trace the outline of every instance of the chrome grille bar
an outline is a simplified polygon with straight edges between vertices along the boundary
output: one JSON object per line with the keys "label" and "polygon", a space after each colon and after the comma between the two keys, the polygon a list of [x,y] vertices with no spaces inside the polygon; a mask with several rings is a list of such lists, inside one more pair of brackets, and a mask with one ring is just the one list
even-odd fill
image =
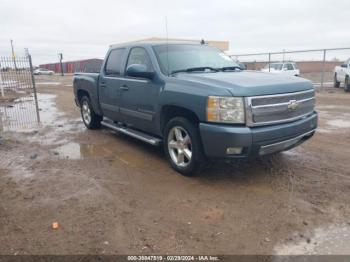
{"label": "chrome grille bar", "polygon": [[254,126],[269,125],[274,124],[294,121],[298,119],[302,118],[308,115],[314,111],[315,101],[315,94],[313,88],[312,90],[290,93],[249,97],[245,98],[246,108],[246,122],[248,126]]}

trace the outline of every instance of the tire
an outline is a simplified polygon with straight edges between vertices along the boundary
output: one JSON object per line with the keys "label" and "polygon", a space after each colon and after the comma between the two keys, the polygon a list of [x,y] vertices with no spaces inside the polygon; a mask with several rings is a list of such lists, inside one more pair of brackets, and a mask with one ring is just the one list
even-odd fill
{"label": "tire", "polygon": [[340,83],[341,82],[337,81],[337,74],[334,74],[334,86],[335,88],[339,88],[340,87]]}
{"label": "tire", "polygon": [[90,100],[88,96],[83,96],[80,101],[80,105],[81,113],[82,118],[85,125],[88,129],[96,129],[100,128],[102,119],[103,117],[95,113],[91,105],[91,104]]}
{"label": "tire", "polygon": [[183,175],[188,176],[192,176],[200,172],[204,166],[205,162],[205,157],[203,153],[202,145],[199,133],[197,127],[191,122],[187,119],[183,117],[175,117],[170,120],[166,125],[164,132],[164,150],[167,157],[173,169]]}
{"label": "tire", "polygon": [[346,76],[345,80],[344,89],[346,92],[350,92],[350,89],[349,76]]}

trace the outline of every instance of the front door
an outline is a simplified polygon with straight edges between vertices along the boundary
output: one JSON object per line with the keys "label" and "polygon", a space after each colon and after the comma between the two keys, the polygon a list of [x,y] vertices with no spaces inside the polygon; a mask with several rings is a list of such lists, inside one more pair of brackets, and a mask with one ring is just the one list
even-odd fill
{"label": "front door", "polygon": [[[125,74],[124,83],[121,87],[120,92],[121,105],[120,112],[125,123],[139,129],[149,132],[153,132],[155,127],[154,123],[154,119],[158,97],[159,91],[159,87],[152,79],[129,77]],[[154,71],[152,63],[146,49],[139,47],[133,47],[130,51],[126,67],[135,64],[141,64],[146,66],[149,71]]]}
{"label": "front door", "polygon": [[120,88],[123,84],[123,79],[121,75],[122,62],[125,57],[126,50],[123,48],[111,50],[108,56],[106,64],[104,68],[101,72],[99,82],[99,99],[102,111],[104,116],[115,121],[121,121],[120,112]]}

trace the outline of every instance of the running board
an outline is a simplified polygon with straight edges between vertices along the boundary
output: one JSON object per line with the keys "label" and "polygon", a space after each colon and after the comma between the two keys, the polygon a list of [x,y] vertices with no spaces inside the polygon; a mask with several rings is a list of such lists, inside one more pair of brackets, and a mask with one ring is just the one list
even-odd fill
{"label": "running board", "polygon": [[102,125],[118,132],[122,133],[150,144],[156,146],[160,145],[160,144],[162,140],[158,138],[152,136],[141,131],[135,130],[127,127],[121,126],[118,125],[111,121],[105,120],[104,119],[101,123]]}

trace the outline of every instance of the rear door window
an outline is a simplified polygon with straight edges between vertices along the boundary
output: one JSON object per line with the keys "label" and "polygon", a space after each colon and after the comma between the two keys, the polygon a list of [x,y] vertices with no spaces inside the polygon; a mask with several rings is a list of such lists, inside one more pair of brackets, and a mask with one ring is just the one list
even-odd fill
{"label": "rear door window", "polygon": [[122,61],[125,53],[125,49],[124,48],[122,49],[115,49],[111,51],[109,55],[106,63],[105,70],[106,75],[120,75],[121,70],[122,66]]}

